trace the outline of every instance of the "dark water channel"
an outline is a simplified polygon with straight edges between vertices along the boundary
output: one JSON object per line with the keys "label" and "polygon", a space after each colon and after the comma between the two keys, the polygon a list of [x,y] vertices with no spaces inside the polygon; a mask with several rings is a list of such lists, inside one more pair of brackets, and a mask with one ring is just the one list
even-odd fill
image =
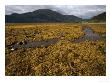
{"label": "dark water channel", "polygon": [[95,41],[103,39],[105,39],[106,36],[103,36],[103,37],[97,33],[94,33],[92,29],[88,27],[86,28],[82,31],[86,34],[85,35],[79,38],[74,40],[73,42],[77,42],[75,43],[86,41],[86,40],[91,41]]}
{"label": "dark water channel", "polygon": [[11,45],[11,50],[14,50],[20,48],[30,48],[43,47],[47,47],[51,45],[56,44],[59,40],[56,38],[52,39],[51,39],[39,41],[35,41],[31,42],[27,41],[20,42],[13,45]]}
{"label": "dark water channel", "polygon": [[[33,42],[28,41],[24,41],[10,45],[12,51],[13,50],[20,48],[30,48],[43,47],[47,47],[51,45],[55,44],[61,39],[55,38],[46,40],[38,41],[31,41]],[[84,28],[83,33],[84,31],[85,35],[77,39],[73,40],[72,41],[72,42],[76,42],[77,43],[82,42],[86,40],[92,41],[101,40],[103,37],[105,40],[106,35],[105,34],[102,36],[97,33],[94,33],[92,29],[87,27],[88,28]]]}

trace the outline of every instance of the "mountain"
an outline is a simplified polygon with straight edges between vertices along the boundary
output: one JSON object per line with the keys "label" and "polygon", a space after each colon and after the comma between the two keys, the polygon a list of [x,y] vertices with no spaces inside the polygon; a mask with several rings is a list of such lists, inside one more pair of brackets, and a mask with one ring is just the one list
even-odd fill
{"label": "mountain", "polygon": [[107,21],[106,20],[106,12],[104,12],[100,14],[91,18],[92,21],[103,22]]}
{"label": "mountain", "polygon": [[73,15],[63,15],[55,11],[53,11],[49,9],[41,9],[31,12],[24,13],[22,14],[14,13],[10,15],[5,15],[5,22],[8,23],[29,23],[44,22],[78,22],[82,20],[82,19]]}

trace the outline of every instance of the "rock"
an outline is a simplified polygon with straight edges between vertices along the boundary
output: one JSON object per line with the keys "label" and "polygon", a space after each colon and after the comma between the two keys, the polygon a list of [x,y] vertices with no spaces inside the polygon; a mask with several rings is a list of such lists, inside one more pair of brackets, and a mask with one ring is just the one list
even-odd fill
{"label": "rock", "polygon": [[27,41],[24,41],[24,44],[27,44]]}
{"label": "rock", "polygon": [[16,49],[12,48],[11,48],[12,51]]}
{"label": "rock", "polygon": [[24,44],[23,43],[23,41],[18,44],[20,45]]}
{"label": "rock", "polygon": [[22,41],[18,44],[20,45],[27,44],[27,41]]}

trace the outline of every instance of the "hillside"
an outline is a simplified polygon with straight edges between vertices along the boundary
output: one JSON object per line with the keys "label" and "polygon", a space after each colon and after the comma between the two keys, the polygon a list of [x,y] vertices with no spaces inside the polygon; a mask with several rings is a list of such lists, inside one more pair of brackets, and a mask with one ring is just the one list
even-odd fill
{"label": "hillside", "polygon": [[104,22],[106,21],[106,12],[104,12],[100,14],[91,18],[91,21]]}
{"label": "hillside", "polygon": [[8,23],[29,23],[44,22],[80,22],[82,19],[73,15],[63,15],[55,11],[54,11],[47,9],[41,9],[31,12],[24,13],[22,14],[14,13],[10,15],[5,15],[5,22]]}

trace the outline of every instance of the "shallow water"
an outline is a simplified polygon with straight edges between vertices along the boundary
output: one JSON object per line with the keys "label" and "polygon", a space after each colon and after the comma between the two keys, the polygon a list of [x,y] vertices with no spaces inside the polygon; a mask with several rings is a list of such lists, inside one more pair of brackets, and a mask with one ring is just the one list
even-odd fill
{"label": "shallow water", "polygon": [[[31,41],[33,42],[27,41],[21,42],[10,45],[12,50],[14,50],[20,48],[30,48],[43,47],[47,47],[51,45],[55,44],[60,40],[58,38],[55,38],[46,40],[38,41]],[[86,34],[85,35],[77,39],[73,40],[71,41],[73,42],[77,42],[75,43],[86,41],[84,40],[94,41],[99,40],[103,38],[105,39],[106,35],[101,36],[97,33],[94,33],[92,29],[90,28],[86,28],[82,31]]]}
{"label": "shallow water", "polygon": [[51,39],[39,41],[32,41],[34,42],[24,41],[26,42],[21,44],[15,43],[17,44],[13,45],[12,46],[13,49],[22,48],[29,48],[42,47],[47,47],[54,44],[58,42],[58,39],[56,38],[52,39]]}
{"label": "shallow water", "polygon": [[102,38],[98,33],[94,33],[92,29],[90,28],[86,28],[82,31],[86,34],[85,35],[79,38],[74,40],[73,42],[82,42],[86,40],[92,41],[96,41],[102,39]]}

